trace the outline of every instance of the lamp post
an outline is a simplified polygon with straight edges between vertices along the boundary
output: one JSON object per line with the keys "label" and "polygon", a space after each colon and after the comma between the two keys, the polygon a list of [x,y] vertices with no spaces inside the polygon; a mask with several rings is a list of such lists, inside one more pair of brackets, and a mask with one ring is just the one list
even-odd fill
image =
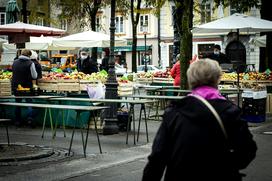
{"label": "lamp post", "polygon": [[[115,0],[111,0],[111,7],[110,36],[110,48],[109,65],[108,78],[105,84],[106,85],[106,89],[105,98],[108,99],[116,99],[118,96],[117,92],[117,88],[118,84],[116,80],[115,67],[114,54],[114,50],[115,30],[115,8],[116,4]],[[105,105],[109,107],[110,108],[105,110],[104,115],[104,121],[105,123],[103,127],[103,134],[106,135],[115,134],[119,132],[119,129],[117,123],[117,103],[108,103]]]}
{"label": "lamp post", "polygon": [[146,47],[146,37],[148,28],[147,30],[148,27],[147,24],[143,24],[145,25],[142,25],[143,29],[144,39],[144,44],[145,48],[144,59],[145,69],[144,69],[146,73],[147,71],[147,61],[146,57],[147,53],[145,52],[147,52]]}

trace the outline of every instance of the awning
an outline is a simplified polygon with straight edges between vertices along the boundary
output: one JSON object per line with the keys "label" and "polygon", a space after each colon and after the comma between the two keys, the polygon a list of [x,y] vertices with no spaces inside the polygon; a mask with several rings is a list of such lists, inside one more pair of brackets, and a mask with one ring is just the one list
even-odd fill
{"label": "awning", "polygon": [[[115,47],[114,51],[118,52],[119,51],[126,51],[127,52],[132,51],[132,46],[118,46],[120,47]],[[136,51],[145,51],[145,46],[137,46]],[[150,45],[151,46],[146,46],[146,50],[149,51],[147,50],[152,50],[152,46]]]}

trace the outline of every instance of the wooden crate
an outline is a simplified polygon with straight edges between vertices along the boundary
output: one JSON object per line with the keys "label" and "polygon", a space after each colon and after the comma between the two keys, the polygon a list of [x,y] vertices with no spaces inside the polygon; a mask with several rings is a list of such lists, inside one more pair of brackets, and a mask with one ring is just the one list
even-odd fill
{"label": "wooden crate", "polygon": [[12,95],[11,84],[11,80],[7,79],[3,79],[5,80],[0,80],[0,96],[8,96]]}
{"label": "wooden crate", "polygon": [[77,82],[72,83],[66,82],[58,82],[58,84],[57,82],[58,92],[79,92],[80,90],[79,84],[78,82],[76,83]]}
{"label": "wooden crate", "polygon": [[51,80],[41,79],[38,81],[38,88],[39,86],[40,90],[46,91],[44,92],[56,92],[58,91],[57,82],[59,81],[55,80]]}
{"label": "wooden crate", "polygon": [[90,86],[94,86],[92,87],[96,86],[102,82],[98,80],[91,81],[89,80],[80,80],[79,83],[80,91],[86,91],[87,89],[88,84]]}

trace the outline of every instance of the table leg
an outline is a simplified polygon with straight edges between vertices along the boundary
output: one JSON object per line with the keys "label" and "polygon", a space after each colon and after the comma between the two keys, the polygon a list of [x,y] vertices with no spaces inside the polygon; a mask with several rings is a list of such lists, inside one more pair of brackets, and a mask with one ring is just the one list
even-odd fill
{"label": "table leg", "polygon": [[142,103],[141,105],[140,112],[138,126],[137,139],[137,143],[139,139],[140,126],[141,122],[142,108]]}
{"label": "table leg", "polygon": [[[93,119],[94,121],[96,134],[99,148],[100,153],[102,154],[102,150],[99,137],[97,127],[97,123],[95,118],[95,114],[93,114]],[[91,111],[90,114],[88,121],[87,131],[85,143],[85,147],[84,148],[86,153],[87,144],[88,142],[88,138],[90,123],[91,119],[92,115],[91,117]]]}
{"label": "table leg", "polygon": [[147,122],[146,111],[144,103],[143,105],[144,116],[145,122],[146,132],[147,142],[149,142],[148,129]]}
{"label": "table leg", "polygon": [[10,146],[9,134],[8,129],[8,125],[6,125],[6,131],[8,143],[8,146]]}
{"label": "table leg", "polygon": [[63,125],[64,137],[66,137],[65,123],[64,115],[64,111],[66,110],[62,110],[62,125],[63,123],[62,127]]}
{"label": "table leg", "polygon": [[75,130],[76,124],[78,121],[79,120],[80,112],[77,112],[76,119],[72,133],[72,136],[71,137],[69,149],[68,156],[70,155],[72,145],[73,141],[74,134]]}
{"label": "table leg", "polygon": [[54,129],[52,117],[51,110],[50,108],[48,109],[50,121],[52,136],[53,139],[54,137]]}
{"label": "table leg", "polygon": [[134,108],[134,104],[132,105],[133,113],[132,111],[133,116],[133,120],[132,118],[133,124],[133,131],[134,141],[134,145],[136,145],[136,141],[135,130],[135,115]]}
{"label": "table leg", "polygon": [[[80,120],[80,115],[78,121],[80,125],[81,136],[83,149],[84,157],[86,157],[86,152],[85,147],[84,136],[83,132],[84,126],[82,123],[81,118]],[[81,112],[81,111],[76,111],[79,112],[79,116]]]}
{"label": "table leg", "polygon": [[128,139],[129,129],[131,122],[130,118],[132,115],[133,108],[131,107],[133,107],[131,104],[128,117],[127,128],[126,142],[127,145],[128,143]]}
{"label": "table leg", "polygon": [[42,135],[42,139],[44,137],[45,125],[47,114],[47,112],[48,108],[45,108],[44,118],[43,122]]}

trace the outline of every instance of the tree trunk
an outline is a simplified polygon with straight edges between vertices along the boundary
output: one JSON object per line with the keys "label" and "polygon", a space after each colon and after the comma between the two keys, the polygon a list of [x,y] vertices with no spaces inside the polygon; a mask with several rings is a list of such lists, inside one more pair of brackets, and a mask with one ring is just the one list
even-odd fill
{"label": "tree trunk", "polygon": [[130,11],[131,9],[131,13],[132,29],[132,72],[137,72],[137,55],[136,57],[137,49],[137,26],[139,21],[139,17],[140,17],[139,11],[141,8],[141,0],[137,0],[137,8],[136,18],[134,15],[134,0],[131,0]]}
{"label": "tree trunk", "polygon": [[[94,5],[93,9],[90,9],[91,13],[90,11],[91,25],[91,29],[92,31],[96,31],[96,17],[97,19],[96,15],[99,8],[101,4],[101,1],[99,0],[94,0]],[[97,47],[93,47],[92,50],[92,57],[94,57],[97,61]]]}
{"label": "tree trunk", "polygon": [[135,26],[134,24],[132,27],[132,72],[138,73],[137,72],[137,53],[136,55],[137,51],[137,25]]}
{"label": "tree trunk", "polygon": [[177,8],[182,8],[183,12],[182,14],[181,21],[181,27],[178,27],[178,31],[180,32],[180,38],[181,36],[180,43],[181,47],[180,48],[180,67],[181,73],[180,71],[181,81],[181,89],[187,89],[188,87],[187,78],[186,74],[189,64],[189,62],[192,58],[192,35],[191,31],[192,27],[192,23],[193,13],[192,14],[193,8],[193,1],[189,0],[184,0],[183,3],[182,7],[181,6],[177,6]]}

